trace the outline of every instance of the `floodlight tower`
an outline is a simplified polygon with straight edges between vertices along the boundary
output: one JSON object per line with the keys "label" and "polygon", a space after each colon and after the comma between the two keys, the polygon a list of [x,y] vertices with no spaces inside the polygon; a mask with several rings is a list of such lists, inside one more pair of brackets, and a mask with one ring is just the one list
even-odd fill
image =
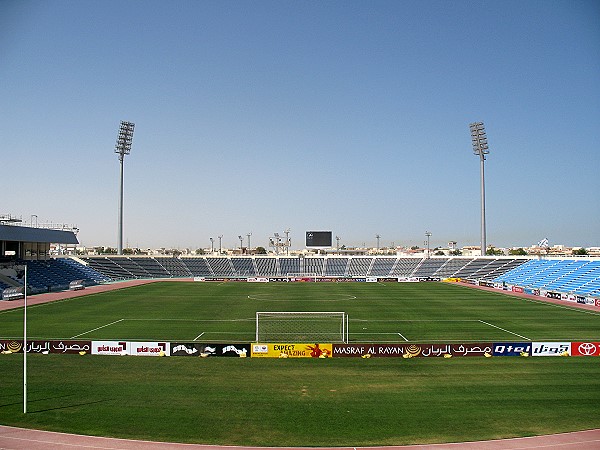
{"label": "floodlight tower", "polygon": [[476,122],[470,124],[471,137],[474,154],[480,156],[480,174],[481,196],[481,255],[485,256],[487,247],[486,242],[486,230],[485,207],[485,182],[484,169],[485,155],[489,154],[487,138],[483,122]]}
{"label": "floodlight tower", "polygon": [[380,236],[379,234],[375,234],[377,235],[375,236],[377,240],[377,254],[379,253],[380,243]]}
{"label": "floodlight tower", "polygon": [[248,238],[248,253],[251,253],[251,240],[252,232],[247,233],[246,235]]}
{"label": "floodlight tower", "polygon": [[340,237],[336,235],[335,240],[336,238],[337,244],[337,252],[339,255],[340,249],[339,243],[341,238]]}
{"label": "floodlight tower", "polygon": [[219,240],[219,254],[222,254],[222,241],[223,235],[220,235],[218,236]]}
{"label": "floodlight tower", "polygon": [[286,255],[289,256],[289,249],[291,245],[291,240],[290,242],[289,234],[291,231],[290,227],[289,229],[288,227],[284,232],[286,236]]}
{"label": "floodlight tower", "polygon": [[115,148],[115,153],[119,154],[120,168],[120,189],[119,212],[118,235],[118,254],[123,255],[123,178],[123,166],[124,156],[130,154],[135,123],[121,121]]}
{"label": "floodlight tower", "polygon": [[240,255],[243,254],[243,238],[240,234],[238,237],[238,238],[240,241]]}
{"label": "floodlight tower", "polygon": [[426,231],[425,234],[427,239],[426,243],[427,247],[427,258],[430,258],[430,238],[432,234],[430,231]]}

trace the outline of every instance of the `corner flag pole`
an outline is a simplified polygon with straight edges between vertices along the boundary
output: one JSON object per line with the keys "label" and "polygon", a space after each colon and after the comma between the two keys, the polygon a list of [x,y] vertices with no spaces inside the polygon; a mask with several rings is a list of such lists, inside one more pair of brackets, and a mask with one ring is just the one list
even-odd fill
{"label": "corner flag pole", "polygon": [[24,332],[23,345],[24,359],[23,376],[23,413],[26,414],[27,412],[27,264],[25,264],[24,281]]}

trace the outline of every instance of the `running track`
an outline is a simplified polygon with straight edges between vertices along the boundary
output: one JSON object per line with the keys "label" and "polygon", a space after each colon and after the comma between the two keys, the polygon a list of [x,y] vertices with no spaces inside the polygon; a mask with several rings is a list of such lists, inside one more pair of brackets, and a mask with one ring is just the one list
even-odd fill
{"label": "running track", "polygon": [[[268,447],[240,447],[166,443],[127,440],[59,433],[0,426],[0,448],[10,450],[61,450],[65,449],[142,450],[264,450]],[[360,449],[379,450],[411,449],[452,450],[466,449],[471,450],[500,450],[535,449],[568,450],[583,450],[600,449],[600,429],[536,437],[463,443],[383,447],[372,447],[302,448],[298,447],[294,450],[304,449],[309,450],[356,450]]]}
{"label": "running track", "polygon": [[[0,425],[0,450],[65,450],[92,449],[115,450],[264,450],[266,447],[241,447],[151,442],[78,435],[18,428]],[[600,429],[533,437],[474,442],[384,447],[367,447],[371,450],[421,449],[442,450],[474,449],[489,450],[547,449],[556,450],[600,450]],[[33,305],[134,286],[162,280],[133,280],[126,282],[89,287],[84,290],[41,294],[28,298],[28,305]],[[501,291],[491,288],[476,288],[527,298],[573,307],[598,311],[595,307],[573,303],[547,299],[530,295]],[[332,448],[298,447],[294,450],[358,450],[366,447],[342,447]],[[24,306],[24,301],[0,302],[0,311]],[[461,284],[462,286],[477,287],[471,285]],[[191,281],[189,278],[178,281]]]}

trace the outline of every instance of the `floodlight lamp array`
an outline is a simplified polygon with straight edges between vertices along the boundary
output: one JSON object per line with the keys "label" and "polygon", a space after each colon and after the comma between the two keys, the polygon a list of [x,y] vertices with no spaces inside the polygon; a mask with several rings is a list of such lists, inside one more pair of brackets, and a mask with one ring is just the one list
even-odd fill
{"label": "floodlight lamp array", "polygon": [[473,151],[475,155],[479,155],[481,158],[485,159],[484,155],[489,154],[489,150],[488,145],[487,138],[483,122],[476,122],[470,124],[471,136],[472,141]]}
{"label": "floodlight lamp array", "polygon": [[115,148],[115,153],[119,153],[119,159],[122,160],[124,155],[130,154],[132,143],[133,135],[135,124],[130,122],[121,121],[116,145]]}

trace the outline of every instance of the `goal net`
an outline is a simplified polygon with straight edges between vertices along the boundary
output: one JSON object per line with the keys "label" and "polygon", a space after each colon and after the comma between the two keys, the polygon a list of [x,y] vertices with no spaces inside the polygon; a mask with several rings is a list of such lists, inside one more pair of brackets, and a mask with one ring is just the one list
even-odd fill
{"label": "goal net", "polygon": [[256,342],[262,343],[275,342],[320,343],[348,343],[348,315],[344,312],[256,312]]}

